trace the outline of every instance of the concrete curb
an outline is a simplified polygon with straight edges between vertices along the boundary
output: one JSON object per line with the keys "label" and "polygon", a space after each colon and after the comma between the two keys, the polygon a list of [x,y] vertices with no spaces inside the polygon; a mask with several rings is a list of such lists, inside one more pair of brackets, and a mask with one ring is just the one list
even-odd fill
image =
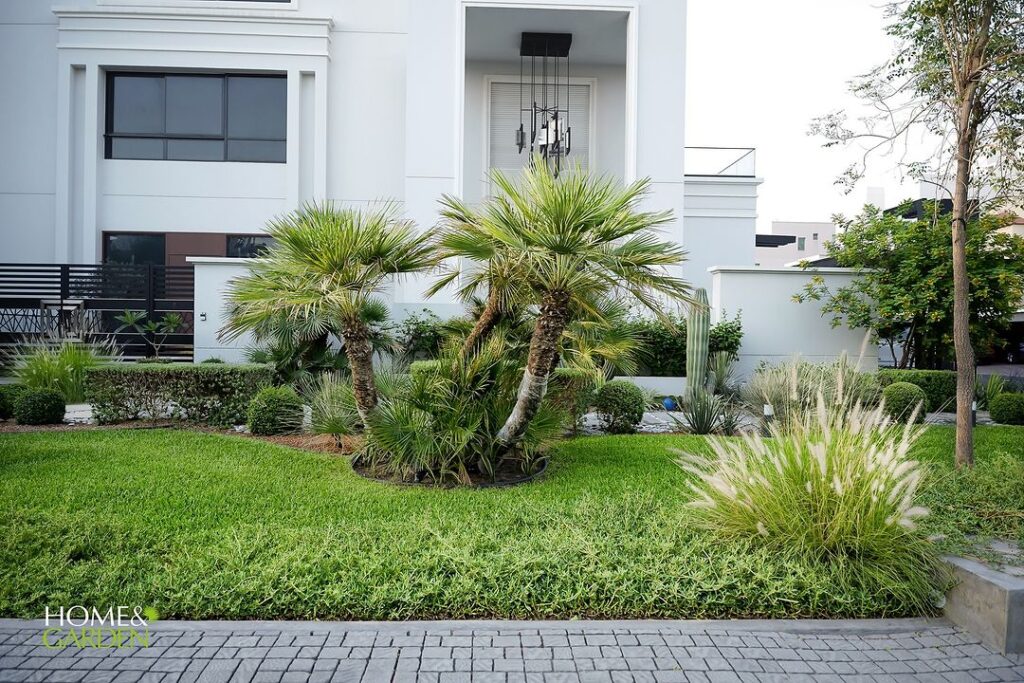
{"label": "concrete curb", "polygon": [[1000,572],[974,561],[956,557],[944,557],[945,561],[950,564],[958,581],[957,585],[948,593],[944,613],[950,620],[980,637],[986,644],[1004,653],[1024,653],[1024,579]]}

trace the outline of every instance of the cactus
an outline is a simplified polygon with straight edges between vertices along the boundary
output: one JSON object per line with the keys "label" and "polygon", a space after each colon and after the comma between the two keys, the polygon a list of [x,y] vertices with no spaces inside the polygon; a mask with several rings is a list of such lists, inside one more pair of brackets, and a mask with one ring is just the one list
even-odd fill
{"label": "cactus", "polygon": [[710,312],[706,290],[701,288],[695,291],[694,302],[689,308],[686,332],[687,337],[686,358],[686,368],[688,393],[703,389],[706,384],[709,350]]}

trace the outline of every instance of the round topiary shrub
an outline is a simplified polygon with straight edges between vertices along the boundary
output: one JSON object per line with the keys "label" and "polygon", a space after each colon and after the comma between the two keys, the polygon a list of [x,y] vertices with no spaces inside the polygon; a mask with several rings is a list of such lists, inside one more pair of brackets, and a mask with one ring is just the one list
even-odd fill
{"label": "round topiary shrub", "polygon": [[619,379],[605,384],[598,390],[594,401],[594,405],[606,431],[615,434],[634,433],[643,417],[645,402],[644,392],[638,387],[631,383]]}
{"label": "round topiary shrub", "polygon": [[291,387],[268,387],[259,391],[250,403],[247,412],[247,426],[253,435],[274,435],[295,431],[301,427],[303,419],[303,403],[301,399]]}
{"label": "round topiary shrub", "polygon": [[1024,425],[1024,393],[1001,393],[992,400],[989,409],[992,420],[998,423],[1008,425]]}
{"label": "round topiary shrub", "polygon": [[[886,413],[894,420],[898,422],[906,422],[914,415],[914,421],[918,423],[923,422],[925,415],[927,396],[924,390],[917,385],[907,382],[896,382],[887,386],[882,392]],[[917,408],[917,415],[913,414]]]}
{"label": "round topiary shrub", "polygon": [[13,415],[17,423],[25,425],[45,425],[62,423],[65,413],[65,403],[63,395],[58,391],[51,389],[26,389],[17,396],[14,403]]}
{"label": "round topiary shrub", "polygon": [[13,416],[14,404],[18,396],[28,389],[23,384],[5,384],[0,386],[0,419],[4,420],[9,419]]}

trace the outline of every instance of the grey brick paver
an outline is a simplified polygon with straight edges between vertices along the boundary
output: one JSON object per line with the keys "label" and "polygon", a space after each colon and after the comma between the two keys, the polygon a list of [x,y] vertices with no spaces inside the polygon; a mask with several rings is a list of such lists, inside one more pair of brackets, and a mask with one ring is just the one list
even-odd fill
{"label": "grey brick paver", "polygon": [[778,630],[749,629],[740,621],[688,625],[684,622],[587,622],[515,623],[443,622],[371,624],[314,624],[297,628],[286,623],[183,625],[153,628],[152,648],[48,650],[40,645],[38,629],[0,627],[0,682],[33,681],[79,683],[260,683],[374,683],[378,681],[456,683],[494,680],[503,683],[575,683],[586,681],[652,683],[727,681],[762,683],[769,681],[864,682],[959,681],[1024,681],[1024,656],[999,654],[982,645],[978,638],[939,620],[927,622],[888,622],[871,630],[829,624],[820,634],[798,622],[778,622]]}

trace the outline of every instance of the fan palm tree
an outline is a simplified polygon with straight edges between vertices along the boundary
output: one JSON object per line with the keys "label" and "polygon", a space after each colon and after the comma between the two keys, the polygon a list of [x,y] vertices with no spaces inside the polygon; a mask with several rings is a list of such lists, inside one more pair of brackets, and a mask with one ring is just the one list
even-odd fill
{"label": "fan palm tree", "polygon": [[[665,267],[680,264],[686,255],[678,246],[660,239],[653,231],[673,220],[671,212],[645,212],[638,209],[650,183],[644,179],[624,187],[612,177],[593,176],[577,167],[556,177],[544,161],[537,157],[516,182],[496,169],[490,176],[497,191],[479,211],[447,201],[446,210],[456,208],[441,239],[443,254],[461,257],[463,270],[472,265],[479,275],[471,275],[467,280],[483,282],[509,299],[527,293],[529,303],[539,307],[526,364],[514,407],[497,437],[507,449],[518,443],[542,402],[550,375],[557,364],[560,340],[574,318],[581,313],[599,321],[602,312],[595,303],[621,294],[660,314],[663,296],[689,301],[689,284],[665,271]],[[447,274],[449,282],[459,275]]]}
{"label": "fan palm tree", "polygon": [[222,335],[230,339],[249,331],[265,330],[267,322],[285,317],[303,338],[313,338],[326,332],[340,335],[348,359],[358,413],[365,424],[377,404],[370,323],[380,318],[382,303],[376,296],[390,277],[429,270],[437,263],[433,241],[419,234],[411,222],[399,219],[393,203],[365,210],[338,208],[329,202],[307,205],[270,223],[266,232],[276,241],[265,257],[253,263],[250,273],[229,283],[228,298],[233,307]]}

